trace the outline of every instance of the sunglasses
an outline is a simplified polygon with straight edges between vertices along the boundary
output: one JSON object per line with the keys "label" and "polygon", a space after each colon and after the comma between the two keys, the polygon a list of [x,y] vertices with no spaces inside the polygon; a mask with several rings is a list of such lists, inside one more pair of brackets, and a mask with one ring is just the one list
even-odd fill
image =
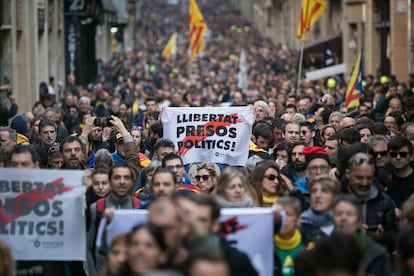
{"label": "sunglasses", "polygon": [[374,164],[374,160],[373,158],[363,157],[354,157],[350,159],[348,164],[351,165],[353,163],[358,164],[356,165],[360,165],[364,163],[370,164]]}
{"label": "sunglasses", "polygon": [[142,127],[140,126],[132,126],[131,130],[135,130],[142,131]]}
{"label": "sunglasses", "polygon": [[396,158],[398,155],[402,158],[406,158],[409,154],[409,152],[391,152],[389,153],[392,158]]}
{"label": "sunglasses", "polygon": [[206,181],[208,180],[210,176],[208,175],[196,175],[195,177],[197,181],[200,181],[201,178],[203,180]]}
{"label": "sunglasses", "polygon": [[264,178],[267,178],[268,180],[272,181],[279,178],[280,177],[272,174],[268,175],[264,175]]}
{"label": "sunglasses", "polygon": [[381,151],[377,152],[374,152],[374,156],[379,156],[377,155],[384,157],[388,154],[388,151]]}

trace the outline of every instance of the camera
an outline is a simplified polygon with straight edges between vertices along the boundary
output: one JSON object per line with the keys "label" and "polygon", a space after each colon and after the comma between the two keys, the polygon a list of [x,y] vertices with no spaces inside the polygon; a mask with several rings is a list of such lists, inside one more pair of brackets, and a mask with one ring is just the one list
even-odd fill
{"label": "camera", "polygon": [[112,125],[109,121],[112,119],[109,117],[97,117],[99,118],[95,118],[94,123],[95,126],[102,127],[112,126]]}

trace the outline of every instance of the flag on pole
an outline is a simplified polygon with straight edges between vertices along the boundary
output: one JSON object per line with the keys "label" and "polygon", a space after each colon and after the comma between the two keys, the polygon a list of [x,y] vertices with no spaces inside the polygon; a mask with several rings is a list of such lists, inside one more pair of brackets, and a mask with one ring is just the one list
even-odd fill
{"label": "flag on pole", "polygon": [[302,5],[301,11],[300,18],[297,30],[297,37],[301,40],[305,40],[307,35],[312,27],[324,12],[326,8],[326,0],[303,0]]}
{"label": "flag on pole", "polygon": [[190,0],[189,5],[189,19],[190,41],[190,59],[193,59],[198,53],[203,52],[204,48],[203,38],[206,31],[208,27],[203,17],[195,0]]}
{"label": "flag on pole", "polygon": [[363,91],[362,82],[363,65],[362,56],[361,52],[360,52],[357,58],[357,60],[350,80],[346,91],[345,101],[345,105],[348,109],[351,108],[356,108],[359,106],[360,102],[360,98]]}
{"label": "flag on pole", "polygon": [[244,91],[246,90],[248,86],[247,81],[247,65],[245,51],[243,48],[240,55],[239,66],[239,71],[237,76],[238,78],[238,87]]}
{"label": "flag on pole", "polygon": [[167,43],[162,53],[162,55],[164,58],[168,58],[172,56],[174,56],[175,58],[177,51],[177,34],[175,33],[173,33]]}

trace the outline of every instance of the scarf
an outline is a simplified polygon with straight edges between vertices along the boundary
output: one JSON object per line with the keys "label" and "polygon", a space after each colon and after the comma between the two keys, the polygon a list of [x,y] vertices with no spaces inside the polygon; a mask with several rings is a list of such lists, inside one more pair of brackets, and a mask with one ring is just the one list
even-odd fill
{"label": "scarf", "polygon": [[364,253],[367,247],[368,240],[367,236],[363,231],[359,230],[356,237],[357,242],[362,252]]}
{"label": "scarf", "polygon": [[330,213],[318,213],[314,212],[310,207],[308,210],[304,211],[301,215],[300,219],[302,224],[308,224],[321,227],[326,226],[332,224],[332,217]]}
{"label": "scarf", "polygon": [[17,145],[26,145],[30,143],[29,138],[26,137],[26,136],[19,133],[17,133]]}
{"label": "scarf", "polygon": [[244,199],[242,203],[240,204],[236,204],[229,201],[223,197],[218,195],[216,195],[216,200],[220,207],[225,208],[238,208],[249,207],[253,207],[253,200],[247,195],[244,196]]}
{"label": "scarf", "polygon": [[279,197],[280,196],[275,195],[273,196],[265,197],[264,195],[262,198],[263,204],[262,202],[262,207],[268,207],[273,206],[274,203],[276,203]]}
{"label": "scarf", "polygon": [[281,250],[290,250],[294,248],[300,244],[302,239],[300,231],[297,229],[296,228],[294,234],[291,238],[287,239],[282,239],[277,233],[274,237],[274,244]]}

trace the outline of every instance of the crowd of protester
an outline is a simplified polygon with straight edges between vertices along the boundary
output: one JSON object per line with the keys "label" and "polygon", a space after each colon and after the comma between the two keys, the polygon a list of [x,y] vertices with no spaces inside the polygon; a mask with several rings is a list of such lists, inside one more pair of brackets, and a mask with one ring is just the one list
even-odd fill
{"label": "crowd of protester", "polygon": [[[274,216],[274,275],[358,275],[414,275],[414,172],[413,168],[414,122],[414,84],[400,82],[392,76],[365,75],[359,108],[348,110],[344,105],[346,84],[340,75],[312,82],[303,77],[296,89],[298,56],[295,50],[262,37],[228,2],[218,0],[198,1],[209,29],[205,38],[205,52],[191,62],[188,57],[188,30],[187,9],[183,4],[173,5],[161,0],[143,1],[140,17],[136,23],[136,41],[134,45],[114,55],[94,84],[85,87],[78,85],[73,75],[68,76],[67,85],[61,93],[52,80],[39,86],[39,100],[30,111],[17,110],[16,97],[8,95],[12,107],[0,107],[0,165],[4,167],[84,170],[87,207],[86,214],[87,262],[18,261],[15,267],[9,248],[0,240],[0,275],[111,275],[143,275],[151,270],[161,274],[150,275],[259,275],[246,253],[233,248],[219,233],[220,208],[273,207]],[[224,166],[209,162],[198,164],[184,164],[172,141],[163,138],[162,109],[168,107],[250,106],[255,118],[245,167]],[[112,219],[115,209],[139,209],[149,209],[149,222],[135,227],[131,232],[117,236],[108,247],[96,248],[97,228],[102,217]],[[238,88],[239,59],[242,48],[246,52],[248,72],[246,89]],[[175,57],[163,58],[161,52],[172,32],[178,33],[178,52]]]}

